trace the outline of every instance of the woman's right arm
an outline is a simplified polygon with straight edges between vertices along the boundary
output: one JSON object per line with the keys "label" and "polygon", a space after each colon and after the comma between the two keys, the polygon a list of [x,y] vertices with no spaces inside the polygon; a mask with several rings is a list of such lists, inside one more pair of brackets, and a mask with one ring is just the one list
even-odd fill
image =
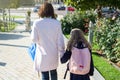
{"label": "woman's right arm", "polygon": [[31,38],[34,43],[37,43],[39,40],[38,33],[36,25],[36,22],[34,22],[32,28],[31,34]]}

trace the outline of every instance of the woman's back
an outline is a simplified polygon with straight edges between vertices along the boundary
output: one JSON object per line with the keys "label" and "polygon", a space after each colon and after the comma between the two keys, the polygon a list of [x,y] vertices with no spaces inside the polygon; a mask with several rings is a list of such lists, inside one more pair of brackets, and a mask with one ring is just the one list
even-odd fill
{"label": "woman's back", "polygon": [[[61,26],[60,22],[54,19],[48,18],[41,18],[35,21],[33,27],[35,28],[32,30],[36,30],[34,31],[36,34],[35,36],[34,34],[34,39],[36,43],[37,41],[37,54],[40,54],[41,57],[42,55],[40,70],[45,71],[51,69],[49,70],[54,69],[58,66],[58,52],[59,48],[58,50],[59,47],[61,48],[63,47],[64,49],[64,44],[62,43],[64,43],[63,39],[63,35],[61,31]],[[36,59],[39,59],[39,56],[37,56]],[[59,46],[59,44],[60,43],[63,46]],[[52,64],[54,65],[51,65]]]}

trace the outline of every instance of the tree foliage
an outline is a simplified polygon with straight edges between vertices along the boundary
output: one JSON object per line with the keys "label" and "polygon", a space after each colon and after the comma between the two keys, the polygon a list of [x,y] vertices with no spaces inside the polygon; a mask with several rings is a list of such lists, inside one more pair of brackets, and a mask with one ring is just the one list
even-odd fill
{"label": "tree foliage", "polygon": [[19,0],[10,0],[10,5],[9,3],[10,8],[15,8],[19,7]]}
{"label": "tree foliage", "polygon": [[101,50],[104,55],[110,60],[114,62],[119,62],[120,60],[120,26],[119,28],[120,24],[120,19],[119,18],[114,22],[116,23],[110,23],[112,22],[106,19],[104,19],[98,22],[96,26],[95,35],[96,39],[95,43],[99,46],[99,50]]}
{"label": "tree foliage", "polygon": [[97,5],[106,6],[108,7],[109,5],[109,7],[118,8],[120,9],[120,5],[118,4],[120,4],[120,0],[64,0],[64,2],[68,5],[70,5],[76,8],[77,9],[81,9],[85,10],[93,8],[91,9],[95,9]]}
{"label": "tree foliage", "polygon": [[16,8],[20,6],[29,6],[34,4],[34,0],[0,0],[0,8]]}
{"label": "tree foliage", "polygon": [[93,12],[94,11],[88,11],[87,13],[84,11],[74,11],[76,12],[71,13],[73,14],[69,13],[65,16],[63,17],[65,18],[61,19],[63,33],[66,34],[70,34],[71,29],[76,28],[80,28],[83,32],[87,33],[88,31],[88,21],[91,20],[94,24],[96,16]]}
{"label": "tree foliage", "polygon": [[19,0],[20,7],[21,6],[30,6],[34,4],[34,0]]}

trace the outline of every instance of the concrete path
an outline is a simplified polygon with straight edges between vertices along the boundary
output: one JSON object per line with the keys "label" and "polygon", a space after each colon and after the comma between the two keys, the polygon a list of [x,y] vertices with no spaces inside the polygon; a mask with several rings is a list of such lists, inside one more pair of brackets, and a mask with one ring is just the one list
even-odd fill
{"label": "concrete path", "polygon": [[[13,32],[8,33],[4,32],[0,32],[0,80],[40,80],[40,79],[37,74],[33,69],[33,63],[27,52],[28,47],[31,43],[30,37],[30,33],[29,32],[25,32],[25,26],[23,25],[21,25],[17,27],[16,28]],[[59,64],[58,71],[58,78],[59,80],[63,80],[63,78],[66,68],[66,64]],[[91,77],[91,80],[104,80],[104,79],[95,68],[95,73],[93,77]],[[69,72],[68,72],[66,80],[69,80]]]}

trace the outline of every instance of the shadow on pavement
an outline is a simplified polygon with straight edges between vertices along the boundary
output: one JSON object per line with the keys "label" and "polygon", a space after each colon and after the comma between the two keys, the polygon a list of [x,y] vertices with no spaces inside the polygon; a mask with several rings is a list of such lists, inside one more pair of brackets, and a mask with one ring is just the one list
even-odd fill
{"label": "shadow on pavement", "polygon": [[10,46],[17,47],[21,47],[28,48],[29,46],[18,45],[8,44],[1,44],[0,42],[0,45],[5,46]]}
{"label": "shadow on pavement", "polygon": [[0,40],[8,40],[13,39],[11,40],[15,39],[19,39],[24,37],[28,37],[26,36],[25,36],[17,34],[9,34],[11,33],[8,34],[4,33],[0,33]]}
{"label": "shadow on pavement", "polygon": [[19,24],[24,24],[26,22],[23,20],[15,20],[14,22],[18,23]]}
{"label": "shadow on pavement", "polygon": [[0,61],[0,66],[5,66],[6,64],[7,63],[1,62]]}
{"label": "shadow on pavement", "polygon": [[[13,21],[21,25],[24,24],[25,24],[25,20],[17,20]],[[31,21],[31,25],[33,25],[33,21]]]}

